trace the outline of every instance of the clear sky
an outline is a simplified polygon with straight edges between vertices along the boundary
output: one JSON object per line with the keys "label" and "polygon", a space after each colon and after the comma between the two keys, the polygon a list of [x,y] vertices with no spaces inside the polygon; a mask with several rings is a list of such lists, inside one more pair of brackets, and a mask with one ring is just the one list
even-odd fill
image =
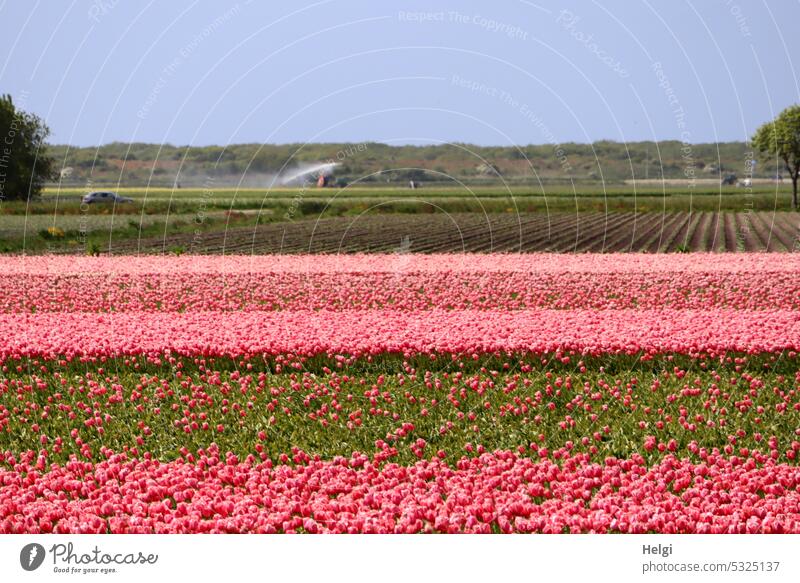
{"label": "clear sky", "polygon": [[298,1],[82,0],[0,0],[0,92],[11,93],[19,105],[45,118],[52,130],[51,142],[90,145],[119,141],[192,144],[380,141],[390,143],[466,142],[486,145],[676,139],[693,142],[745,140],[757,126],[800,98],[800,85],[793,58],[800,61],[799,6],[798,0],[548,1],[503,0],[492,2],[427,0],[395,2],[343,0]]}

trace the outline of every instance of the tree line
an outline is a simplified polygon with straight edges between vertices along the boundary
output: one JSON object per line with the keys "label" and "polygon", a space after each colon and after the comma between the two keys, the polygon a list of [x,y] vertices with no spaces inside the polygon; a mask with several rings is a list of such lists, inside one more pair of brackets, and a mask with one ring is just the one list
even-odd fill
{"label": "tree line", "polygon": [[[434,181],[459,179],[490,180],[538,177],[568,180],[617,180],[627,178],[677,178],[691,176],[722,176],[733,173],[749,177],[786,175],[793,184],[793,209],[798,207],[798,179],[800,175],[800,104],[789,107],[776,118],[758,128],[749,142],[686,144],[676,141],[626,143],[607,140],[587,144],[573,143],[558,144],[558,156],[569,160],[569,175],[564,174],[564,165],[559,163],[552,144],[513,146],[478,146],[469,144],[391,145],[380,143],[240,144],[204,146],[116,142],[96,147],[73,147],[66,145],[48,145],[49,128],[42,119],[17,107],[9,95],[0,96],[0,200],[24,200],[38,196],[47,182],[93,181],[98,182],[108,179],[132,185],[165,181],[180,184],[182,177],[259,174],[276,174],[302,164],[323,161],[338,161],[336,173],[365,183],[395,180],[419,180]],[[751,162],[756,159],[764,161],[756,168]]]}

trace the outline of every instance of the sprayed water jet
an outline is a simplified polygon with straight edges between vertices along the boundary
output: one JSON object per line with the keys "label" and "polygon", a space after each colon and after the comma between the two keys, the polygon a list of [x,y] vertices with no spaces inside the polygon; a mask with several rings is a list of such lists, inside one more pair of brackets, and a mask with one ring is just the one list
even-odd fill
{"label": "sprayed water jet", "polygon": [[281,184],[288,185],[296,182],[301,183],[306,182],[306,177],[312,176],[315,178],[331,176],[334,168],[340,164],[336,162],[325,162],[309,165],[304,165],[292,171],[286,176],[281,176]]}

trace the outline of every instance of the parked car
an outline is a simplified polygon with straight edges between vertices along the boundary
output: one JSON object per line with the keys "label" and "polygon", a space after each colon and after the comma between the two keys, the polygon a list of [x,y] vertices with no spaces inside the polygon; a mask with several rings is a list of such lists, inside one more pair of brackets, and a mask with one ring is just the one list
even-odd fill
{"label": "parked car", "polygon": [[133,202],[133,199],[127,197],[123,197],[111,191],[96,191],[88,194],[83,197],[82,202],[87,204],[98,203],[128,203]]}

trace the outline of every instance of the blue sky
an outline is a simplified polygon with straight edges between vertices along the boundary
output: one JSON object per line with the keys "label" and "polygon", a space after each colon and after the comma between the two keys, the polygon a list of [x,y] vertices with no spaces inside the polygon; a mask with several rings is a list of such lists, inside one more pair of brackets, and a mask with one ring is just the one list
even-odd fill
{"label": "blue sky", "polygon": [[505,0],[497,2],[413,1],[390,3],[350,0],[257,2],[75,0],[71,2],[0,1],[0,92],[11,93],[19,104],[45,118],[52,130],[51,142],[83,145],[125,141],[204,145],[249,142],[354,142],[421,143],[464,142],[488,145],[677,139],[695,143],[746,139],[757,126],[800,98],[800,87],[792,58],[800,59],[800,36],[795,32],[800,5],[796,0],[774,2],[737,0],[558,2]]}

